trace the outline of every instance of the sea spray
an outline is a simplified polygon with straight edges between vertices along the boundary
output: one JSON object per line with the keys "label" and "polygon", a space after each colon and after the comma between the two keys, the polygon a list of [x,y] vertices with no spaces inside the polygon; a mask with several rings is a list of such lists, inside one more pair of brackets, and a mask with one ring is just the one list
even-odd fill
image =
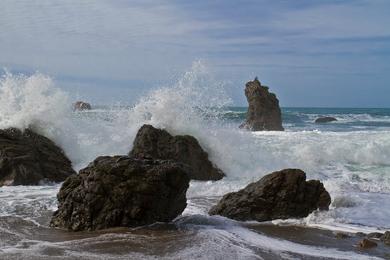
{"label": "sea spray", "polygon": [[[50,77],[37,73],[30,76],[20,75],[15,75],[7,72],[0,79],[0,128],[15,127],[22,129],[29,127],[44,128],[47,130],[54,128],[60,128],[61,122],[58,118],[65,118],[68,112],[67,108],[69,104],[68,96],[64,92],[59,89],[54,87],[54,83]],[[45,134],[49,134],[49,131]]]}
{"label": "sea spray", "polygon": [[[133,108],[109,109],[101,113],[77,112],[71,111],[71,101],[68,95],[56,86],[54,81],[49,77],[39,73],[28,76],[24,75],[14,75],[7,72],[1,80],[0,84],[0,128],[15,127],[23,129],[30,127],[42,134],[52,139],[63,148],[72,161],[76,169],[82,168],[99,155],[126,154],[131,148],[133,140],[139,128],[144,124],[151,124],[157,127],[165,128],[173,134],[192,134],[198,137],[213,135],[218,126],[217,116],[220,109],[231,102],[225,93],[222,84],[214,80],[204,64],[198,61],[194,63],[189,71],[185,73],[171,86],[166,86],[153,90],[146,96],[140,99]],[[199,140],[206,149],[213,146],[212,142],[203,142],[204,137]]]}
{"label": "sea spray", "polygon": [[152,91],[146,96],[140,99],[140,100],[131,111],[130,116],[130,122],[138,126],[144,123],[148,123],[158,127],[164,128],[174,134],[196,134],[200,135],[212,126],[216,127],[216,120],[219,114],[218,110],[232,103],[230,99],[227,95],[221,82],[216,81],[208,71],[207,67],[202,62],[198,61],[193,63],[191,69],[183,74],[172,86],[162,87]]}
{"label": "sea spray", "polygon": [[120,127],[121,120],[117,120],[118,116],[114,117],[114,122],[107,121],[101,116],[97,120],[87,119],[78,113],[72,112],[72,104],[69,97],[66,93],[56,86],[54,81],[48,76],[38,73],[28,76],[20,74],[16,75],[6,72],[2,77],[0,81],[0,128],[14,127],[22,129],[29,127],[35,131],[51,139],[64,149],[76,169],[83,167],[97,156],[108,154],[126,153],[131,143],[131,138],[126,133],[127,122]]}
{"label": "sea spray", "polygon": [[[223,124],[223,112],[231,102],[224,89],[224,85],[214,79],[202,62],[195,62],[190,70],[182,75],[175,84],[152,90],[147,96],[141,98],[134,107],[91,112],[72,112],[70,99],[66,93],[56,87],[52,79],[44,75],[37,73],[30,76],[5,74],[0,81],[0,128],[12,127],[25,128],[30,126],[52,139],[64,149],[77,168],[84,167],[98,155],[126,154],[131,148],[133,140],[140,126],[149,124],[166,129],[173,134],[193,134],[208,152],[212,160],[227,173],[228,178],[250,181],[256,179],[269,172],[290,167],[303,168],[310,178],[326,179],[330,177],[334,179],[335,175],[351,182],[352,175],[343,176],[333,172],[331,177],[326,174],[330,167],[339,168],[345,173],[347,169],[340,168],[350,165],[358,170],[361,166],[368,167],[374,164],[374,168],[369,171],[361,169],[366,177],[379,180],[384,190],[390,190],[388,178],[385,172],[375,170],[375,165],[390,166],[388,159],[390,148],[390,134],[384,131],[336,132],[306,131],[268,132],[251,132],[240,130],[235,125]],[[365,190],[373,190],[366,186]]]}

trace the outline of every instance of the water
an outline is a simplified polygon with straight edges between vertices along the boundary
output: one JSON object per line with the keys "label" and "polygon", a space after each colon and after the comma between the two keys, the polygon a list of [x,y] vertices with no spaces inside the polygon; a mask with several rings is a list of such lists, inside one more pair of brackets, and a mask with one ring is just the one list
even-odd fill
{"label": "water", "polygon": [[[132,106],[98,106],[94,110],[82,112],[72,112],[70,95],[57,87],[47,75],[35,74],[30,76],[5,74],[0,82],[0,128],[13,126],[23,128],[30,126],[38,132],[50,138],[63,148],[77,170],[82,168],[99,155],[125,154],[131,149],[133,140],[139,127],[145,123],[164,128],[173,134],[190,134],[196,137],[215,163],[226,173],[227,177],[217,182],[191,182],[187,195],[188,205],[184,213],[171,224],[159,224],[136,229],[123,229],[98,232],[70,233],[48,227],[51,215],[57,206],[56,195],[61,185],[31,187],[25,186],[0,188],[0,259],[174,259],[316,259],[320,258],[339,259],[369,259],[367,252],[361,252],[341,241],[334,243],[322,237],[331,236],[328,230],[341,230],[353,232],[385,231],[390,229],[390,109],[332,108],[282,108],[285,132],[248,132],[237,128],[245,118],[246,108],[232,106],[223,86],[211,76],[202,64],[196,62],[190,71],[184,74],[175,84],[154,90]],[[206,212],[223,194],[240,189],[270,172],[289,167],[295,167],[305,170],[309,179],[321,179],[334,200],[328,212],[314,212],[306,218],[272,222],[275,226],[267,224],[237,222],[220,217],[209,217]],[[338,118],[337,122],[321,125],[312,123],[319,116],[332,116]],[[388,249],[382,247],[372,252],[370,257],[383,256]],[[292,236],[294,228],[307,227],[299,231],[300,235]]]}

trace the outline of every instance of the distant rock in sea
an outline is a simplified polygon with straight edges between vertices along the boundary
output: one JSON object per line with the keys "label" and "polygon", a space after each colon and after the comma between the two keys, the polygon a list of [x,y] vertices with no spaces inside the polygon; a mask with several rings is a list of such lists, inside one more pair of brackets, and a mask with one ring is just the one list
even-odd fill
{"label": "distant rock in sea", "polygon": [[335,121],[339,121],[336,118],[332,117],[320,117],[316,119],[315,122],[316,123],[320,124],[321,123],[327,123]]}
{"label": "distant rock in sea", "polygon": [[260,81],[256,78],[252,81],[246,82],[245,94],[249,105],[248,109],[246,122],[241,125],[240,128],[245,128],[254,131],[283,131],[282,123],[281,112],[279,105],[279,101],[274,93],[270,93],[268,87],[261,85]]}
{"label": "distant rock in sea", "polygon": [[165,130],[155,128],[150,125],[143,125],[139,130],[134,141],[132,150],[129,154],[130,156],[138,158],[148,158],[168,160],[173,160],[185,164],[188,168],[188,172],[190,179],[197,180],[220,180],[226,175],[210,161],[206,152],[202,148],[197,140],[193,137],[189,135],[181,135],[173,136]]}
{"label": "distant rock in sea", "polygon": [[302,170],[296,169],[287,169],[272,173],[265,176],[258,181],[250,184],[242,190],[224,195],[217,205],[211,208],[209,215],[221,215],[233,219],[243,221],[251,220],[262,221],[267,221],[276,219],[299,218],[306,217],[313,211],[317,209],[324,210],[328,210],[331,200],[330,196],[320,181],[316,180],[312,180],[306,181],[306,175]]}
{"label": "distant rock in sea", "polygon": [[371,240],[367,239],[362,239],[364,240],[361,240],[358,244],[359,247],[363,249],[370,249],[376,247],[377,247],[377,243]]}
{"label": "distant rock in sea", "polygon": [[384,244],[388,245],[389,247],[390,245],[390,231],[386,231],[381,237],[380,240],[384,242]]}
{"label": "distant rock in sea", "polygon": [[7,185],[38,185],[43,182],[61,182],[71,175],[76,173],[72,168],[71,161],[67,158],[62,149],[47,138],[36,133],[29,129],[22,131],[13,127],[5,130],[0,130],[0,186]]}
{"label": "distant rock in sea", "polygon": [[350,238],[350,235],[347,234],[342,232],[337,232],[335,235],[336,238],[339,239],[345,239]]}
{"label": "distant rock in sea", "polygon": [[73,231],[108,229],[112,227],[133,227],[146,225],[158,222],[169,222],[182,213],[186,206],[186,192],[189,186],[189,177],[180,164],[166,160],[142,160],[124,156],[103,156],[97,158],[85,168],[80,170],[79,174],[69,177],[63,184],[58,194],[59,208],[53,215],[50,226],[63,228]]}
{"label": "distant rock in sea", "polygon": [[92,107],[89,103],[82,101],[76,101],[78,102],[74,103],[74,109],[75,111],[90,110],[92,109]]}
{"label": "distant rock in sea", "polygon": [[383,233],[377,232],[373,232],[368,234],[367,235],[366,237],[370,239],[380,239],[383,235]]}

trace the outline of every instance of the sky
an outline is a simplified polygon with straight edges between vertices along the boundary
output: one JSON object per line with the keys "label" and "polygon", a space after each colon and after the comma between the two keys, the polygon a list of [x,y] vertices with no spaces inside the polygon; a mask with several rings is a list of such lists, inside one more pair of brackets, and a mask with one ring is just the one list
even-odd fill
{"label": "sky", "polygon": [[239,1],[217,0],[128,0],[57,0],[0,0],[0,66],[14,73],[32,73],[36,71],[52,76],[59,86],[75,97],[102,104],[118,101],[131,104],[151,89],[171,84],[196,61],[203,61],[215,80],[223,82],[235,105],[247,105],[243,90],[246,82],[256,76],[278,96],[282,106],[311,107],[390,107],[390,0],[243,0]]}

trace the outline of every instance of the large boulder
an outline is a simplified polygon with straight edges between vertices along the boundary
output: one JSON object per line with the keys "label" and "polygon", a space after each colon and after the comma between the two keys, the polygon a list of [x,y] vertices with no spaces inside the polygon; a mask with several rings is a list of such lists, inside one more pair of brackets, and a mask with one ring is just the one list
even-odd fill
{"label": "large boulder", "polygon": [[240,128],[245,128],[254,131],[283,131],[281,114],[281,110],[279,106],[279,101],[274,93],[270,93],[268,87],[262,86],[259,80],[256,77],[254,80],[246,83],[245,94],[249,105],[248,109],[246,122],[241,125]]}
{"label": "large boulder", "polygon": [[327,210],[331,202],[330,196],[320,181],[316,180],[306,181],[306,176],[304,172],[298,169],[287,169],[272,173],[265,176],[258,181],[250,184],[242,190],[224,195],[217,205],[212,208],[208,213],[212,215],[221,215],[230,218],[242,221],[252,220],[261,221],[267,221],[277,219],[298,218],[307,216],[316,209]]}
{"label": "large boulder", "polygon": [[327,123],[335,121],[337,121],[337,119],[333,117],[320,117],[316,119],[315,122],[315,123],[319,124],[323,123]]}
{"label": "large boulder", "polygon": [[76,173],[72,168],[71,161],[67,158],[62,149],[57,146],[49,139],[36,133],[29,129],[24,131],[14,128],[8,128],[10,129],[0,130],[0,186],[7,185],[37,185],[43,182],[61,182],[71,175]]}
{"label": "large boulder", "polygon": [[221,179],[225,176],[223,172],[211,163],[206,152],[202,148],[198,142],[194,137],[187,135],[181,135],[173,136],[163,129],[157,129],[150,125],[143,125],[139,130],[134,141],[132,151],[130,151],[129,155],[137,158],[148,158],[170,160],[177,161],[184,164],[188,167],[187,171],[191,180],[217,180]]}
{"label": "large boulder", "polygon": [[92,109],[92,107],[89,103],[82,101],[76,101],[78,102],[74,103],[74,109],[75,111],[90,110]]}
{"label": "large boulder", "polygon": [[169,222],[182,213],[186,206],[186,192],[189,186],[189,178],[181,165],[172,161],[156,160],[142,160],[124,156],[103,156],[97,158],[85,168],[80,170],[79,174],[69,177],[63,184],[57,196],[59,204],[59,208],[54,214],[51,221],[51,226],[68,229],[73,231],[106,229],[112,227],[132,227],[145,225],[157,222]]}

